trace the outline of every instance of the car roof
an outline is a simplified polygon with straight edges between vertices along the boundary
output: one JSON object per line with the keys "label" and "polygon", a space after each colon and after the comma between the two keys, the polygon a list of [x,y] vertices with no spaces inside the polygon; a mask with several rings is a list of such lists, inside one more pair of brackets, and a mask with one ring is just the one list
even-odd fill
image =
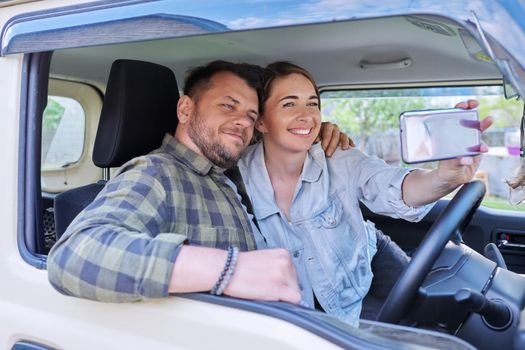
{"label": "car roof", "polygon": [[103,88],[112,61],[117,58],[141,59],[171,66],[180,82],[188,68],[215,59],[224,59],[262,64],[281,59],[291,60],[311,70],[319,85],[405,83],[502,79],[503,75],[523,93],[524,83],[525,49],[519,43],[525,41],[524,8],[518,4],[504,2],[451,0],[446,4],[434,2],[399,0],[386,3],[377,1],[362,2],[320,1],[272,1],[262,4],[250,1],[216,2],[171,0],[143,1],[95,2],[58,9],[25,14],[12,19],[3,30],[1,54],[55,50],[51,72],[53,76],[85,80]]}
{"label": "car roof", "polygon": [[473,52],[481,52],[481,48],[468,33],[460,34],[460,26],[446,19],[426,16],[395,16],[389,17],[331,23],[304,25],[224,33],[92,47],[68,49],[55,52],[51,68],[51,73],[57,76],[73,77],[104,84],[111,64],[116,58],[135,59],[163,64],[173,69],[176,73],[178,82],[182,82],[186,71],[191,67],[217,59],[247,62],[264,65],[276,60],[291,60],[309,69],[320,86],[330,86],[346,84],[366,84],[432,82],[501,79],[501,75],[493,63],[478,59],[465,47],[461,34],[470,39]]}

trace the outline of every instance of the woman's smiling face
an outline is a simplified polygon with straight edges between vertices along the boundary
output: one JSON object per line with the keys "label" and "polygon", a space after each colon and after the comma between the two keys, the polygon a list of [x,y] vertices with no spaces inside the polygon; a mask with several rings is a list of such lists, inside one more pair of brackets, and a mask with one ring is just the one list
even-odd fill
{"label": "woman's smiling face", "polygon": [[276,78],[272,83],[269,95],[265,103],[265,109],[264,114],[256,124],[256,128],[263,133],[263,138],[266,146],[271,146],[276,147],[294,152],[305,151],[309,149],[317,136],[321,125],[320,106],[320,102],[315,89],[311,81],[302,74],[294,73],[282,77]]}

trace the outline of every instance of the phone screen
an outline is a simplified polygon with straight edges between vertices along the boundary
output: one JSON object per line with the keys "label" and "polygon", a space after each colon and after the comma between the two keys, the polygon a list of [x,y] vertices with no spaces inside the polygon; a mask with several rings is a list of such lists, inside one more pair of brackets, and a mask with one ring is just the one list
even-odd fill
{"label": "phone screen", "polygon": [[414,111],[403,112],[400,117],[400,128],[402,155],[404,163],[415,163],[432,161],[479,154],[480,144],[479,118],[476,110],[450,109],[436,110]]}

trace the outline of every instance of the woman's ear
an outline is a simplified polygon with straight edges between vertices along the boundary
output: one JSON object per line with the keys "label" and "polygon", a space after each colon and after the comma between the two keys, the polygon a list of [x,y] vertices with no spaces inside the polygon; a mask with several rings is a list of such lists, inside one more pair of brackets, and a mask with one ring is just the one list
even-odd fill
{"label": "woman's ear", "polygon": [[262,117],[259,117],[257,121],[255,123],[255,129],[261,133],[263,134],[267,133],[267,129],[265,125],[264,120]]}
{"label": "woman's ear", "polygon": [[179,98],[179,100],[177,106],[177,115],[180,124],[184,124],[188,123],[192,116],[193,116],[195,107],[194,101],[188,95],[184,95]]}

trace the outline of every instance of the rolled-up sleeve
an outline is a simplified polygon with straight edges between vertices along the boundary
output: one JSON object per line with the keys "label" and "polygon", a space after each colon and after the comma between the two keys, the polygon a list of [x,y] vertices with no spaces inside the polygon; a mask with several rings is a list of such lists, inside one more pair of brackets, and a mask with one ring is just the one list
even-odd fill
{"label": "rolled-up sleeve", "polygon": [[166,297],[175,260],[182,244],[187,240],[185,235],[166,231],[172,215],[176,215],[170,207],[166,192],[160,182],[162,178],[154,167],[138,170],[132,169],[111,180],[97,197],[72,223],[61,238],[52,248],[48,257],[48,275],[51,283],[60,293],[96,300],[110,302],[124,302],[155,298]]}
{"label": "rolled-up sleeve", "polygon": [[402,168],[390,166],[380,159],[376,157],[367,157],[364,154],[356,168],[359,169],[358,178],[359,191],[361,192],[361,200],[369,209],[378,214],[385,215],[395,218],[401,218],[408,221],[416,222],[422,219],[433,207],[434,203],[417,207],[408,206],[404,201],[402,197],[402,185],[405,178],[413,169]]}

